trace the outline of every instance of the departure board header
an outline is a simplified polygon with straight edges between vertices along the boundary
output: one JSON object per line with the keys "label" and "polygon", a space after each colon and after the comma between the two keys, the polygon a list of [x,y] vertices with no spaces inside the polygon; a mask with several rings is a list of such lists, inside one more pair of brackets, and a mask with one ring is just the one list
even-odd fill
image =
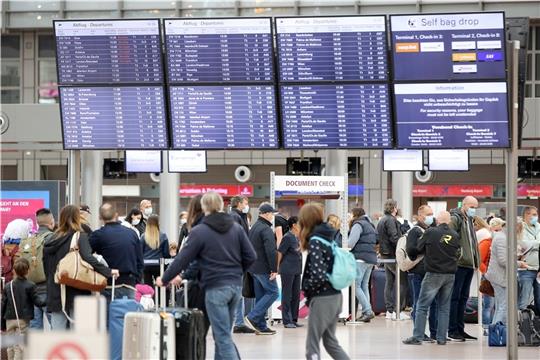
{"label": "departure board header", "polygon": [[197,19],[183,20],[165,19],[165,37],[167,60],[168,82],[173,84],[190,83],[251,83],[262,82],[269,83],[274,81],[273,45],[271,19],[267,18],[237,18],[233,19]]}
{"label": "departure board header", "polygon": [[125,20],[83,21],[54,21],[56,40],[56,55],[59,83],[66,85],[92,85],[109,84],[113,85],[136,84],[163,84],[163,76],[160,29],[159,19],[153,20]]}
{"label": "departure board header", "polygon": [[352,17],[276,18],[277,46],[279,58],[279,78],[281,82],[342,81],[384,81],[388,80],[386,25],[384,16],[354,16]]}

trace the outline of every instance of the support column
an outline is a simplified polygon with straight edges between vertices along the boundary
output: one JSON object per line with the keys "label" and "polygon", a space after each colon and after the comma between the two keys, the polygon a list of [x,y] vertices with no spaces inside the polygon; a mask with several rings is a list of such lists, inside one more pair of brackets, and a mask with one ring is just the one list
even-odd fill
{"label": "support column", "polygon": [[81,156],[81,202],[89,206],[91,211],[90,221],[90,226],[94,229],[99,228],[100,224],[99,215],[99,208],[102,203],[103,169],[103,154],[101,151],[91,150],[83,150]]}
{"label": "support column", "polygon": [[413,199],[412,195],[413,189],[413,172],[392,172],[392,198],[398,202],[398,208],[400,208],[402,217],[407,220],[411,221],[413,212]]}
{"label": "support column", "polygon": [[378,150],[373,150],[368,152],[368,157],[362,159],[363,161],[363,181],[364,187],[363,202],[362,206],[368,215],[371,216],[376,212],[382,212],[384,203],[388,196],[388,176],[386,172],[383,172],[382,159],[382,152]]}
{"label": "support column", "polygon": [[160,194],[159,201],[160,225],[161,231],[167,234],[170,242],[178,242],[179,230],[179,220],[180,198],[179,194],[180,180],[180,173],[168,173],[168,151],[163,151],[163,171],[160,177]]}
{"label": "support column", "polygon": [[68,199],[69,204],[80,205],[81,177],[81,150],[69,150],[68,167],[68,188],[69,190]]}
{"label": "support column", "polygon": [[[325,168],[326,170],[325,174],[328,176],[344,176],[347,172],[347,166],[348,150],[327,150],[326,155]],[[340,199],[338,200],[327,200],[325,205],[326,215],[331,214],[335,214],[339,216],[342,212],[343,205],[348,203],[348,199]],[[346,221],[346,219],[341,219],[342,221]]]}

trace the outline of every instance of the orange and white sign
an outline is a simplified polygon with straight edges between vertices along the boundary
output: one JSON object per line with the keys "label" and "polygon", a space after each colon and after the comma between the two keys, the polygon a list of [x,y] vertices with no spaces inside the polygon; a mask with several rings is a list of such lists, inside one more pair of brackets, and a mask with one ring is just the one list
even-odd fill
{"label": "orange and white sign", "polygon": [[453,53],[452,56],[452,61],[455,62],[467,62],[476,61],[477,57],[476,58],[476,53],[470,52],[472,53]]}
{"label": "orange and white sign", "polygon": [[418,42],[407,42],[405,43],[396,43],[396,53],[415,53],[420,51],[420,46]]}

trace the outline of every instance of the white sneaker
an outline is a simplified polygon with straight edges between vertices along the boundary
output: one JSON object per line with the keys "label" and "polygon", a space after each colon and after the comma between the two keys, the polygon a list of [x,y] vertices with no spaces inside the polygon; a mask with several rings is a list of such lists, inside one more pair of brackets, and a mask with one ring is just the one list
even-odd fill
{"label": "white sneaker", "polygon": [[386,317],[384,318],[388,319],[392,319],[394,318],[395,320],[395,312],[393,313],[391,313],[387,311],[386,313]]}
{"label": "white sneaker", "polygon": [[411,320],[411,317],[407,314],[404,312],[400,312],[400,320]]}

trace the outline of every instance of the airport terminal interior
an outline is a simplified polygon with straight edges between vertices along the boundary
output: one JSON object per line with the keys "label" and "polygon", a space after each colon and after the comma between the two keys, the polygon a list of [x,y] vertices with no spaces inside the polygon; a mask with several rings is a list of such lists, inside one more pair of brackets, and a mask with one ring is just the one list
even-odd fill
{"label": "airport terminal interior", "polygon": [[[536,359],[540,359],[540,225],[538,219],[540,188],[540,0],[65,0],[1,0],[0,233],[2,240],[2,359]],[[433,302],[424,338],[418,338],[420,320]],[[94,277],[63,269],[68,258]],[[319,257],[324,270],[316,291],[312,288]],[[348,276],[338,285],[337,274],[348,264]],[[241,231],[233,244],[223,245],[233,231]],[[319,240],[322,228],[332,230],[332,236]],[[290,260],[301,269],[289,275]],[[437,247],[429,239],[436,230],[439,237]],[[427,281],[432,274],[451,280]],[[425,300],[431,290],[436,301]]]}

